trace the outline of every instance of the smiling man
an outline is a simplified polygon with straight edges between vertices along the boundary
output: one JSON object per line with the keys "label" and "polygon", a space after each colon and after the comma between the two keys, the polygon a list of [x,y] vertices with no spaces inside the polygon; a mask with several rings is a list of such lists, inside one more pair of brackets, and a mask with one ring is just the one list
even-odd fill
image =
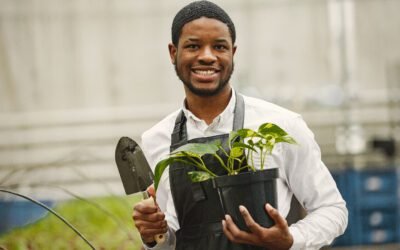
{"label": "smiling man", "polygon": [[[173,35],[173,44],[169,44],[169,49],[171,60],[175,67],[176,72],[179,78],[184,84],[186,99],[186,108],[199,118],[205,120],[208,124],[219,114],[224,110],[231,96],[231,89],[229,82],[233,69],[233,57],[236,50],[231,32],[228,25],[216,19],[203,16],[188,22],[178,22],[181,20],[176,18],[173,24],[173,28],[178,36]],[[216,101],[221,104],[215,104]]]}
{"label": "smiling man", "polygon": [[216,95],[228,85],[233,69],[233,56],[237,47],[233,47],[232,40],[227,25],[215,19],[204,17],[189,22],[182,28],[180,37],[177,43],[169,45],[171,60],[175,67],[178,76],[187,89],[186,94],[192,93],[196,95],[205,96],[212,96]]}
{"label": "smiling man", "polygon": [[[157,193],[157,206],[141,202],[134,207],[133,217],[146,249],[211,250],[280,249],[318,249],[331,243],[333,239],[344,232],[347,224],[347,209],[331,175],[321,160],[320,151],[312,133],[308,128],[300,115],[262,100],[244,96],[234,91],[230,84],[230,79],[234,66],[233,60],[236,50],[236,33],[234,25],[227,13],[218,6],[208,1],[197,1],[187,5],[176,14],[172,26],[172,43],[168,45],[171,61],[179,78],[183,83],[186,97],[182,108],[172,113],[142,135],[143,150],[153,169],[157,163],[175,149],[189,142],[205,143],[217,139],[223,143],[227,141],[230,131],[245,127],[255,129],[261,124],[267,122],[274,123],[285,129],[301,146],[278,144],[268,159],[267,166],[279,168],[279,178],[277,182],[278,208],[273,208],[267,203],[264,208],[276,224],[270,228],[263,228],[255,222],[245,208],[241,208],[242,214],[251,232],[239,230],[229,215],[224,215],[217,196],[210,192],[211,188],[206,183],[192,184],[187,175],[187,170],[173,163],[161,179]],[[288,213],[293,195],[299,200],[308,213],[305,218],[289,227],[285,218]],[[167,240],[159,244],[154,241],[155,235],[165,233]],[[208,166],[217,165],[214,159],[204,159]]]}

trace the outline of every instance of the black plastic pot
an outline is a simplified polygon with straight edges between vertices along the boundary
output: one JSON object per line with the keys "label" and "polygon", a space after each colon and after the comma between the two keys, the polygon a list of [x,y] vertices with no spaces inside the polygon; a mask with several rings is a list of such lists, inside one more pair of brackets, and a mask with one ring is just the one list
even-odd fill
{"label": "black plastic pot", "polygon": [[265,204],[268,203],[277,209],[277,199],[276,180],[279,176],[279,172],[277,168],[270,169],[253,172],[246,172],[235,175],[220,176],[213,179],[213,185],[218,191],[220,201],[225,213],[230,215],[238,227],[242,230],[249,231],[239,210],[239,205],[242,205],[246,207],[256,222],[264,227],[271,227],[275,222],[270,218],[265,209]]}

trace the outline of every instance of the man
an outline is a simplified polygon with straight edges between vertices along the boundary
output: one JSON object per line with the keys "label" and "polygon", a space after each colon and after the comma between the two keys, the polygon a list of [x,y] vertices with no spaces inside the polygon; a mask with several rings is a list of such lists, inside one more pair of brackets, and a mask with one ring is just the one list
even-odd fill
{"label": "man", "polygon": [[[207,142],[216,138],[225,141],[229,132],[242,127],[255,129],[264,122],[274,123],[285,129],[300,145],[278,144],[271,157],[267,158],[267,166],[279,168],[280,175],[277,183],[278,193],[278,210],[266,204],[265,209],[276,224],[270,228],[263,228],[254,222],[245,207],[241,207],[242,214],[251,232],[240,231],[236,226],[229,215],[221,215],[209,210],[219,201],[208,199],[207,193],[200,199],[192,198],[195,193],[183,169],[172,164],[162,177],[157,192],[157,205],[152,206],[141,202],[134,207],[133,217],[146,249],[202,249],[206,250],[251,249],[318,249],[325,245],[330,244],[334,238],[343,233],[347,225],[347,212],[344,201],[326,167],[321,160],[319,147],[300,115],[259,99],[242,96],[234,91],[229,82],[233,69],[233,59],[236,49],[235,42],[236,36],[234,24],[224,10],[209,1],[197,1],[189,4],[179,11],[175,17],[172,26],[172,42],[169,46],[169,53],[179,79],[183,82],[186,97],[182,109],[172,113],[142,135],[143,149],[152,167],[176,148],[188,142]],[[290,203],[293,193],[309,213],[305,218],[289,227],[285,219],[290,207]],[[154,240],[155,235],[165,233],[166,241],[157,244]]]}

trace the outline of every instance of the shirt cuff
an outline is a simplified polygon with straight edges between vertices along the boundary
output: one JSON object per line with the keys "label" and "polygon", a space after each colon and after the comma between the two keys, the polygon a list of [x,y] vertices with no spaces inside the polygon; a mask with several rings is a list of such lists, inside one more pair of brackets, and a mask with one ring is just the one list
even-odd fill
{"label": "shirt cuff", "polygon": [[290,249],[291,250],[298,250],[305,249],[305,245],[306,245],[305,239],[303,235],[299,230],[298,228],[291,226],[293,227],[289,227],[289,231],[291,234],[293,238],[293,243]]}
{"label": "shirt cuff", "polygon": [[165,238],[165,241],[161,243],[157,243],[155,246],[151,247],[147,246],[146,243],[143,242],[143,246],[145,249],[146,250],[154,250],[171,249],[175,249],[175,241],[176,243],[175,235],[174,231],[172,229],[168,228],[168,231],[164,234]]}

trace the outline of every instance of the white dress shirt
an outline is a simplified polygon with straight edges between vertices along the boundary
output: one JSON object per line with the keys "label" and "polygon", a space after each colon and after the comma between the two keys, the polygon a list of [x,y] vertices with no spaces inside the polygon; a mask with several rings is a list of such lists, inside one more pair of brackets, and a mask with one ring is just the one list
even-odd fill
{"label": "white dress shirt", "polygon": [[[272,154],[266,158],[266,168],[279,168],[279,178],[277,182],[278,198],[278,211],[284,218],[288,214],[293,193],[307,211],[307,216],[288,228],[293,237],[294,241],[291,249],[319,249],[323,246],[331,243],[335,238],[343,233],[347,225],[348,215],[345,202],[340,194],[332,177],[327,168],[321,160],[321,153],[312,133],[309,129],[300,115],[268,102],[258,99],[244,96],[245,110],[244,128],[257,129],[262,124],[268,122],[277,124],[298,142],[298,145],[283,143],[276,144]],[[142,148],[153,170],[158,162],[166,157],[169,153],[171,141],[171,136],[177,116],[181,110],[176,110],[142,135]],[[206,137],[231,132],[233,124],[233,113],[236,99],[234,94],[225,110],[208,125],[185,108],[183,108],[187,121],[187,128],[188,140],[201,137]],[[179,225],[172,197],[169,180],[169,171],[167,167],[162,177],[156,194],[159,207],[165,213],[167,222],[170,229],[168,233],[166,242],[147,249],[175,249],[175,231],[179,229]],[[255,156],[255,163],[258,162]]]}

